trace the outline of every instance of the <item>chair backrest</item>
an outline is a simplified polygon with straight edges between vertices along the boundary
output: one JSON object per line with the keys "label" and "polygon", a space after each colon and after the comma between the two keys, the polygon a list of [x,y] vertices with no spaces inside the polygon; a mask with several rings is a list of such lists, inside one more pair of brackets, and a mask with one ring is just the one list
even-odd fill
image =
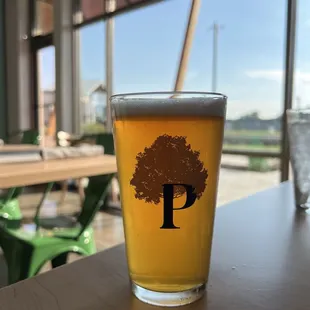
{"label": "chair backrest", "polygon": [[[35,130],[29,129],[31,130],[28,130],[22,131],[21,142],[21,144],[26,144],[39,145],[39,133]],[[9,189],[8,193],[6,196],[6,201],[17,198],[22,194],[24,187],[17,187]]]}
{"label": "chair backrest", "polygon": [[115,154],[114,143],[113,134],[111,133],[102,133],[96,135],[96,144],[104,146],[104,153],[108,155],[113,155]]}
{"label": "chair backrest", "polygon": [[35,130],[29,129],[31,130],[26,130],[22,132],[21,143],[22,144],[28,144],[39,145],[40,140],[39,133]]}
{"label": "chair backrest", "polygon": [[[86,228],[90,225],[96,214],[101,205],[105,198],[108,193],[109,186],[113,177],[116,174],[111,174],[95,176],[90,177],[88,185],[85,191],[85,197],[81,212],[77,220],[81,226],[81,230],[79,236],[83,233]],[[105,154],[114,154],[113,134],[100,134],[96,136],[96,144],[104,146]]]}

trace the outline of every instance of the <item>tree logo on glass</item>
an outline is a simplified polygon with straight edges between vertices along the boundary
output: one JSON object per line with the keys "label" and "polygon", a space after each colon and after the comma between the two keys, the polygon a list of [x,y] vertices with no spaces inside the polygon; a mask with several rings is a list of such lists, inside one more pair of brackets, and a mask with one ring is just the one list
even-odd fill
{"label": "tree logo on glass", "polygon": [[[144,151],[137,154],[136,159],[137,161],[134,173],[130,183],[135,189],[135,197],[148,203],[159,204],[161,198],[163,198],[163,222],[162,229],[172,229],[179,228],[174,225],[173,218],[173,212],[176,210],[182,210],[192,206],[197,199],[200,199],[206,187],[206,181],[208,177],[208,173],[204,166],[203,162],[199,158],[200,152],[191,149],[191,145],[187,143],[185,136],[171,136],[166,134],[160,136],[154,141],[150,147],[145,147]],[[185,194],[187,195],[185,203],[183,207],[175,209],[173,206],[173,200]]]}

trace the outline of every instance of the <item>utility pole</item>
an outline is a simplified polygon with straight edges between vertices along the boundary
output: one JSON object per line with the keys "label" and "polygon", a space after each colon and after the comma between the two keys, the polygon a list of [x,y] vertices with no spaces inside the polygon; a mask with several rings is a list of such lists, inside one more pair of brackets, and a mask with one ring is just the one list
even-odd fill
{"label": "utility pole", "polygon": [[216,92],[217,88],[217,75],[218,55],[218,40],[219,30],[224,28],[224,26],[222,25],[220,25],[216,22],[215,21],[213,25],[212,25],[211,29],[213,32],[213,47],[212,66],[212,91],[215,92]]}

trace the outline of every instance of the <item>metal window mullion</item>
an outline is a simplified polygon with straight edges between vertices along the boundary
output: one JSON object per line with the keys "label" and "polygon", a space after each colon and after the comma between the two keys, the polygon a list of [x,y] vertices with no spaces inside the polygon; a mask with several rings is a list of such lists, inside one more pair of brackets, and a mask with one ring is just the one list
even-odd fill
{"label": "metal window mullion", "polygon": [[292,108],[293,93],[294,79],[294,69],[295,47],[296,28],[297,10],[297,0],[287,0],[287,15],[286,38],[285,65],[285,76],[284,97],[284,101],[282,123],[282,140],[281,147],[282,145],[281,158],[281,182],[288,180],[289,174],[289,147],[288,142],[287,123],[286,110]]}
{"label": "metal window mullion", "polygon": [[55,101],[56,115],[57,131],[63,130],[70,133],[74,133],[74,124],[75,114],[74,105],[77,104],[73,99],[74,98],[73,85],[73,61],[69,61],[73,58],[73,40],[72,13],[72,0],[54,0],[54,33],[55,55],[55,64],[56,70],[55,78],[56,92]]}

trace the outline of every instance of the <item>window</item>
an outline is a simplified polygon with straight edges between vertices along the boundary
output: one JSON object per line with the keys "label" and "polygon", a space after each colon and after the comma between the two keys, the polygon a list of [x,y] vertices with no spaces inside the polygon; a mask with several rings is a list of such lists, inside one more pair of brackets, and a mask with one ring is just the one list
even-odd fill
{"label": "window", "polygon": [[310,49],[310,43],[304,38],[307,38],[310,27],[310,23],[309,2],[305,0],[300,0],[298,3],[298,19],[296,29],[297,33],[296,38],[295,61],[296,67],[294,75],[294,87],[293,108],[310,108],[310,92],[309,94],[310,86],[310,59],[309,55]]}
{"label": "window", "polygon": [[184,89],[203,91],[217,91],[228,95],[227,118],[224,141],[224,153],[222,157],[221,173],[219,189],[219,204],[232,200],[243,197],[278,183],[280,179],[280,164],[282,115],[283,109],[285,46],[285,30],[287,1],[283,0],[251,2],[244,0],[220,0],[218,1],[205,1],[201,3],[200,14],[196,30]]}
{"label": "window", "polygon": [[105,24],[101,21],[92,24],[88,26],[84,26],[77,30],[79,38],[79,65],[80,79],[79,83],[80,87],[80,113],[81,129],[83,133],[96,133],[105,131],[106,125],[106,105],[107,103],[105,81]]}
{"label": "window", "polygon": [[40,49],[37,54],[38,70],[38,87],[39,85],[38,94],[38,115],[37,115],[39,131],[44,136],[43,143],[48,146],[55,145],[56,127],[56,122],[55,99],[55,50],[54,46],[50,46],[45,48]]}
{"label": "window", "polygon": [[154,91],[173,90],[176,77],[180,54],[181,52],[188,14],[190,8],[191,0],[184,0],[180,6],[178,0],[163,1],[156,5],[146,7],[142,10],[133,11],[127,14],[121,15],[115,18],[115,36],[114,59],[114,92],[119,93],[143,91]]}

